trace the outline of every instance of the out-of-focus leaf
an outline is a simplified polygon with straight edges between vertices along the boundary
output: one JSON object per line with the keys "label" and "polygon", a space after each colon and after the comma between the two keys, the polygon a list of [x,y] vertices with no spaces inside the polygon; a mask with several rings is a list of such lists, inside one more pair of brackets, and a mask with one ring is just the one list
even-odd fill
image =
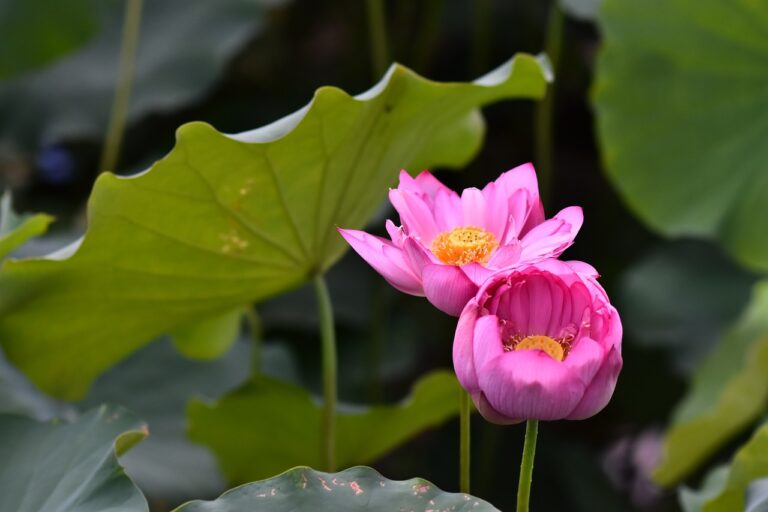
{"label": "out-of-focus leaf", "polygon": [[[747,490],[751,483],[768,476],[768,426],[763,426],[757,430],[751,439],[737,451],[729,467],[711,475],[704,484],[704,490],[696,496],[702,500],[696,502],[701,508],[686,509],[686,512],[692,510],[698,512],[732,512],[745,510],[747,506],[746,502]],[[752,496],[754,501],[765,499],[765,491]],[[759,503],[753,506],[760,507]]]}
{"label": "out-of-focus leaf", "polygon": [[[169,110],[194,100],[211,87],[230,58],[265,25],[265,8],[277,4],[280,0],[152,0],[144,3],[140,36],[134,76],[134,84],[128,116],[130,123],[151,112]],[[99,33],[76,51],[59,59],[50,65],[0,85],[0,134],[35,148],[41,141],[50,142],[66,138],[100,137],[106,129],[116,82],[125,2],[116,0],[82,2],[99,11]],[[50,13],[33,1],[21,0],[16,3],[29,4],[29,9],[39,10],[36,16],[48,23],[65,24],[71,17],[56,17],[58,11],[64,11],[72,1],[46,0],[46,4],[62,4]]]}
{"label": "out-of-focus leaf", "polygon": [[684,512],[701,512],[704,504],[716,497],[725,489],[729,474],[729,467],[725,465],[716,467],[707,474],[699,490],[692,490],[686,487],[682,487],[678,493],[680,504]]}
{"label": "out-of-focus leaf", "polygon": [[209,359],[218,357],[232,347],[233,343],[237,340],[240,329],[243,310],[241,306],[232,311],[183,326],[175,330],[172,334],[174,344],[179,351],[186,356],[195,359]]}
{"label": "out-of-focus leaf", "polygon": [[[225,475],[231,482],[240,483],[273,475],[299,464],[322,465],[321,408],[307,391],[295,385],[264,377],[257,377],[252,383],[211,405],[196,400],[189,405],[188,414],[190,425],[189,436],[194,441],[208,446],[217,456]],[[411,396],[401,404],[351,408],[342,406],[337,418],[337,463],[342,467],[372,462],[416,434],[441,423],[458,413],[458,383],[451,372],[439,371],[422,378],[415,385]]]}
{"label": "out-of-focus leaf", "polygon": [[336,473],[327,473],[316,471],[308,467],[297,467],[272,478],[238,487],[227,492],[213,502],[193,501],[178,508],[173,512],[254,512],[258,511],[283,512],[307,511],[320,512],[358,511],[383,512],[412,510],[466,512],[499,512],[492,505],[478,498],[465,494],[443,492],[433,484],[423,479],[416,478],[405,481],[388,480],[371,468],[359,466]]}
{"label": "out-of-focus leaf", "polygon": [[[89,229],[81,242],[48,258],[6,262],[0,273],[0,342],[11,360],[45,391],[68,399],[82,396],[93,379],[120,359],[162,333],[289,290],[334,263],[347,248],[335,227],[361,228],[382,201],[401,168],[421,169],[434,165],[458,167],[466,163],[480,148],[484,129],[477,108],[500,99],[541,97],[549,76],[545,61],[521,54],[473,83],[435,83],[395,64],[382,81],[367,92],[353,98],[337,88],[321,87],[308,107],[263,128],[229,137],[200,122],[180,127],[175,148],[147,172],[128,179],[102,173],[89,201]],[[439,145],[456,132],[462,135],[447,146]]]}
{"label": "out-of-focus leaf", "polygon": [[42,393],[31,384],[28,379],[9,363],[0,352],[0,414],[11,414],[22,415],[42,421],[57,417],[74,417],[75,409],[66,404],[55,400]]}
{"label": "out-of-focus leaf", "polygon": [[768,130],[768,65],[768,2],[749,0],[654,0],[639,2],[628,0],[605,0],[598,17],[603,34],[603,45],[598,62],[594,98],[603,157],[608,174],[631,208],[653,229],[668,236],[690,235],[718,239],[739,261],[755,269],[768,270],[768,217],[763,209],[768,192],[768,146],[762,143]]}
{"label": "out-of-focus leaf", "polygon": [[669,349],[677,367],[687,373],[711,348],[724,329],[735,321],[749,300],[750,290],[756,278],[731,262],[712,244],[691,240],[663,245],[631,267],[623,276],[619,299],[624,327],[631,339],[644,345]]}
{"label": "out-of-focus leaf", "polygon": [[29,216],[20,216],[15,214],[12,209],[11,193],[5,192],[0,199],[0,259],[4,258],[31,238],[44,234],[47,230],[48,226],[53,222],[54,217],[44,214],[37,214]]}
{"label": "out-of-focus leaf", "polygon": [[714,351],[697,370],[690,390],[673,417],[672,424],[665,436],[662,459],[654,474],[654,480],[663,485],[670,485],[683,478],[726,442],[754,421],[764,409],[768,394],[768,282],[762,281],[755,286],[749,307],[739,322],[722,337]]}
{"label": "out-of-focus leaf", "polygon": [[587,21],[592,21],[596,16],[602,0],[559,0],[562,7],[569,15],[580,20]]}
{"label": "out-of-focus leaf", "polygon": [[[80,406],[86,409],[101,403],[120,403],[142,417],[148,423],[151,433],[147,440],[123,457],[121,461],[131,476],[149,497],[180,501],[201,496],[214,496],[225,488],[224,481],[213,457],[207,450],[188,441],[186,437],[186,409],[188,401],[194,397],[216,399],[245,382],[251,373],[251,354],[250,343],[239,342],[218,360],[204,362],[190,360],[177,353],[168,340],[154,342],[138,351],[100,377]],[[287,367],[285,361],[289,356],[282,347],[270,344],[263,348],[262,360],[268,372]],[[291,377],[292,373],[279,372],[280,377]]]}
{"label": "out-of-focus leaf", "polygon": [[0,32],[4,41],[0,48],[0,80],[4,80],[13,75],[45,64],[83,44],[96,33],[98,22],[97,10],[102,2],[87,0],[4,0],[0,5]]}
{"label": "out-of-focus leaf", "polygon": [[746,496],[745,512],[768,512],[768,478],[761,478],[750,483],[747,489]]}
{"label": "out-of-focus leaf", "polygon": [[38,423],[31,419],[10,415],[0,415],[0,510],[18,512],[48,512],[52,511],[91,512],[149,512],[148,504],[140,492],[118,464],[115,453],[120,454],[145,437],[147,433],[145,426],[122,409],[103,406],[93,410],[71,423]]}

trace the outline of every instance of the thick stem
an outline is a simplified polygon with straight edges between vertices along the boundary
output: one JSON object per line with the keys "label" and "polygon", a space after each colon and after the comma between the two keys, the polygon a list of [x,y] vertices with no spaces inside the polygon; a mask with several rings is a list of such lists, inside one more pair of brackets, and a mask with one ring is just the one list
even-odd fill
{"label": "thick stem", "polygon": [[314,279],[314,283],[319,316],[322,347],[323,391],[323,423],[322,434],[324,442],[324,452],[325,470],[331,472],[335,470],[336,418],[337,386],[337,363],[336,342],[332,307],[329,292],[323,276],[318,274]]}
{"label": "thick stem", "polygon": [[471,452],[470,448],[471,406],[471,399],[469,394],[461,387],[460,394],[460,491],[464,493],[470,493],[470,460]]}
{"label": "thick stem", "polygon": [[101,159],[99,171],[114,171],[118,163],[121,145],[125,128],[129,103],[133,81],[134,69],[139,38],[143,0],[126,0],[125,15],[124,19],[116,89],[112,107],[106,139]]}
{"label": "thick stem", "polygon": [[538,431],[538,420],[528,420],[526,424],[526,429],[522,460],[518,489],[517,502],[517,512],[529,512],[530,493],[536,446]]}
{"label": "thick stem", "polygon": [[[545,206],[550,198],[553,179],[553,115],[555,88],[553,81],[548,87],[545,97],[537,104],[534,118],[536,139],[535,157],[539,183],[540,194]],[[551,63],[552,72],[556,75],[562,44],[564,15],[558,1],[553,1],[551,5],[547,27],[546,40],[544,49]]]}
{"label": "thick stem", "polygon": [[385,11],[384,9],[383,0],[367,0],[367,10],[368,26],[370,37],[370,46],[374,77],[375,80],[381,77],[386,70],[390,60],[387,40]]}

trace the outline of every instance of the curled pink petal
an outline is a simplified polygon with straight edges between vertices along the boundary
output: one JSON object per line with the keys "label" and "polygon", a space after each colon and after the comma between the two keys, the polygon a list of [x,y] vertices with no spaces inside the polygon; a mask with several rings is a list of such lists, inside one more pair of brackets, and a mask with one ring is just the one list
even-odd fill
{"label": "curled pink petal", "polygon": [[539,259],[557,257],[571,245],[583,222],[583,215],[580,207],[570,207],[561,211],[554,217],[532,228],[523,238],[521,242],[522,247],[521,260],[528,261],[535,261]]}
{"label": "curled pink petal", "polygon": [[339,229],[340,233],[356,252],[394,287],[401,291],[412,295],[423,296],[424,292],[420,280],[411,268],[402,250],[396,247],[389,241],[361,231]]}
{"label": "curled pink petal", "polygon": [[476,293],[478,288],[462,271],[459,267],[448,265],[430,264],[423,267],[422,276],[424,294],[431,303],[443,312],[453,316],[458,316],[469,300]]}
{"label": "curled pink petal", "polygon": [[567,419],[576,420],[586,419],[596,414],[605,408],[613,394],[622,366],[622,359],[618,350],[612,347],[599,371],[590,384],[581,400],[574,410],[567,417]]}
{"label": "curled pink petal", "polygon": [[421,196],[409,190],[392,189],[389,194],[390,201],[399,214],[401,219],[402,224],[408,234],[428,243],[439,233],[434,217],[431,205]]}

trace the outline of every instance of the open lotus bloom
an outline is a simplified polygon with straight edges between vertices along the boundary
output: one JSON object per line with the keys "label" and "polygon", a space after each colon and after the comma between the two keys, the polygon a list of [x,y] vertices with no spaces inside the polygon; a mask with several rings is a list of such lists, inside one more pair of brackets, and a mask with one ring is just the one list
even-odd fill
{"label": "open lotus bloom", "polygon": [[454,367],[460,383],[469,392],[482,415],[492,423],[506,424],[529,420],[585,419],[597,413],[607,405],[613,393],[622,364],[621,349],[622,326],[617,311],[612,307],[605,292],[596,280],[598,274],[588,265],[581,262],[567,262],[551,259],[518,269],[498,273],[488,280],[464,309],[458,322],[453,349]]}
{"label": "open lotus bloom", "polygon": [[481,190],[474,188],[465,189],[460,196],[445,186],[427,171],[414,178],[402,170],[398,188],[390,190],[389,200],[400,215],[401,226],[396,226],[390,219],[386,223],[390,241],[361,231],[340,229],[342,235],[358,254],[362,257],[394,287],[406,293],[426,297],[431,303],[448,314],[457,316],[487,278],[497,271],[548,258],[556,257],[571,245],[583,221],[582,210],[577,207],[568,207],[546,221],[539,196],[535,171],[531,164],[525,164],[502,174],[497,180],[487,185]]}

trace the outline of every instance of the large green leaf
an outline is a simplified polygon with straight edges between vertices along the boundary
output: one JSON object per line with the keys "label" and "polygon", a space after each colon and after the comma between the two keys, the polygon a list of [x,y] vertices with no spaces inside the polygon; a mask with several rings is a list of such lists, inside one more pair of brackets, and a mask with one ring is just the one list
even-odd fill
{"label": "large green leaf", "polygon": [[366,467],[354,467],[338,473],[319,472],[307,467],[297,467],[270,479],[241,486],[229,491],[217,499],[209,502],[197,501],[188,503],[178,508],[173,512],[253,512],[260,511],[281,512],[311,511],[316,512],[364,511],[375,512],[408,511],[497,512],[496,508],[481,499],[465,494],[443,492],[433,484],[420,478],[403,481],[394,481],[386,479],[373,469]]}
{"label": "large green leaf", "polygon": [[686,373],[709,351],[725,329],[736,321],[749,300],[751,288],[757,278],[731,262],[713,244],[689,240],[662,245],[641,259],[623,274],[618,300],[625,330],[630,339],[644,346],[662,348],[669,351],[679,369]]}
{"label": "large green leaf", "polygon": [[38,423],[31,419],[10,415],[0,415],[0,510],[18,512],[149,512],[146,500],[118,464],[115,452],[122,453],[146,435],[146,427],[122,409],[103,406],[93,410],[71,423]]}
{"label": "large green leaf", "polygon": [[[273,0],[153,0],[144,2],[141,30],[134,76],[134,84],[128,117],[133,122],[153,111],[168,110],[191,101],[203,94],[211,87],[230,58],[265,25],[265,8],[281,2]],[[125,2],[121,0],[91,0],[86,3],[90,11],[99,13],[99,33],[84,45],[46,67],[16,78],[0,85],[0,134],[35,148],[42,141],[49,142],[65,138],[100,137],[106,129],[116,82]],[[61,5],[52,11],[28,0],[18,0],[36,11],[36,16],[48,23],[65,24],[77,10]],[[62,10],[71,11],[65,19],[56,13]],[[62,4],[64,0],[53,0],[44,2]]]}
{"label": "large green leaf", "polygon": [[546,65],[532,56],[520,55],[473,83],[435,83],[395,64],[376,87],[355,98],[331,86],[319,89],[309,106],[271,125],[234,136],[223,135],[204,123],[190,123],[179,128],[176,147],[146,173],[126,179],[103,173],[97,181],[89,203],[89,228],[82,242],[45,259],[6,262],[0,274],[0,340],[9,358],[46,391],[65,398],[81,397],[94,377],[157,335],[293,288],[315,273],[324,271],[339,258],[346,246],[334,227],[362,227],[378,206],[401,168],[420,169],[432,165],[462,166],[480,149],[484,128],[477,107],[500,99],[540,97],[548,79]]}
{"label": "large green leaf", "polygon": [[667,486],[683,478],[725,443],[757,419],[764,409],[768,394],[768,282],[762,281],[755,286],[751,303],[742,319],[720,341],[715,350],[697,371],[690,391],[676,412],[670,428],[665,437],[662,460],[654,474],[654,480]]}
{"label": "large green leaf", "polygon": [[4,0],[0,5],[0,32],[3,36],[3,43],[0,47],[0,81],[10,76],[45,64],[85,43],[97,31],[97,11],[101,2],[88,0]]}
{"label": "large green leaf", "polygon": [[768,126],[768,2],[749,0],[606,0],[598,16],[605,41],[598,62],[594,99],[606,171],[632,209],[656,231],[670,236],[691,235],[716,238],[742,262],[758,269],[768,270],[768,218],[763,209],[768,192],[768,146],[764,144]]}
{"label": "large green leaf", "polygon": [[768,426],[763,426],[757,430],[751,439],[737,451],[729,467],[716,470],[712,472],[705,482],[703,492],[683,494],[683,503],[686,508],[686,512],[730,512],[746,510],[745,500],[749,486],[754,481],[768,477]]}
{"label": "large green leaf", "polygon": [[[267,377],[257,377],[253,382],[210,406],[197,400],[190,403],[188,411],[190,426],[189,435],[192,440],[210,447],[218,458],[226,477],[231,481],[237,483],[263,478],[302,464],[318,466],[323,465],[321,431],[322,412],[320,406],[307,391],[298,386]],[[412,395],[402,404],[351,408],[342,406],[337,418],[337,460],[340,467],[372,462],[414,435],[439,424],[458,413],[459,385],[451,372],[439,371],[422,378],[414,387]]]}

